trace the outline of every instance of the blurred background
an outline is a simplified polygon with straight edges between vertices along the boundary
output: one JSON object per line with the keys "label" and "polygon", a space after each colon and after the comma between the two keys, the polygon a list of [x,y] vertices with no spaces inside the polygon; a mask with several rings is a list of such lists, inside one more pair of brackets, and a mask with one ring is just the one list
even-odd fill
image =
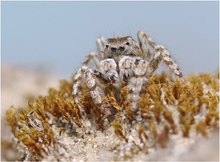
{"label": "blurred background", "polygon": [[185,75],[203,72],[214,72],[218,71],[219,43],[219,25],[218,2],[152,2],[66,2],[14,2],[10,2],[1,2],[1,79],[2,83],[1,110],[1,124],[4,129],[1,133],[2,156],[0,160],[14,160],[18,159],[17,150],[13,148],[10,129],[6,124],[4,117],[5,112],[10,106],[21,107],[27,105],[27,100],[47,93],[48,87],[57,87],[60,79],[69,79],[80,66],[82,61],[89,52],[96,50],[96,38],[100,36],[109,37],[113,37],[129,35],[136,39],[136,34],[139,29],[148,32],[157,43],[165,46],[170,52],[180,66]]}
{"label": "blurred background", "polygon": [[75,70],[79,68],[84,57],[90,52],[96,50],[96,38],[100,36],[111,37],[130,35],[136,39],[136,34],[139,29],[148,32],[157,43],[162,44],[169,49],[185,74],[204,72],[213,72],[218,70],[218,33],[219,26],[218,7],[218,1],[214,2],[2,2],[2,64],[17,65],[32,68],[42,69],[52,71],[63,77],[69,77]]}

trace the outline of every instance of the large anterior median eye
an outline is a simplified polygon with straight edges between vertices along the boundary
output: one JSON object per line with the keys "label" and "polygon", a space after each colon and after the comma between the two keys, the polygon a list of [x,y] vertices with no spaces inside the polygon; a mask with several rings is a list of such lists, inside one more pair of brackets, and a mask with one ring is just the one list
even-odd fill
{"label": "large anterior median eye", "polygon": [[130,53],[129,56],[136,56],[134,53]]}
{"label": "large anterior median eye", "polygon": [[125,47],[119,47],[120,52],[121,51],[124,51],[125,49]]}
{"label": "large anterior median eye", "polygon": [[117,49],[115,47],[111,47],[111,51],[114,52],[116,52]]}

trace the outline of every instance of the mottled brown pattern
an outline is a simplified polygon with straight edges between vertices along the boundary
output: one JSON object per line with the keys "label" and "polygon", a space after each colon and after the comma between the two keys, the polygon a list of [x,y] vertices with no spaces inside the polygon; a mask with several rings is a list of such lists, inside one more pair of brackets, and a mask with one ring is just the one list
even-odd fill
{"label": "mottled brown pattern", "polygon": [[132,39],[132,37],[130,36],[126,36],[124,37],[110,38],[107,39],[107,42],[114,45],[125,43],[127,42],[129,38]]}

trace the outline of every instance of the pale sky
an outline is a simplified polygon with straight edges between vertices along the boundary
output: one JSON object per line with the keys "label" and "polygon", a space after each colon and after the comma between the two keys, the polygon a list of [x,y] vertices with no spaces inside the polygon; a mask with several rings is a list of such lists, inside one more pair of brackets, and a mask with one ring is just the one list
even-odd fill
{"label": "pale sky", "polygon": [[2,64],[12,64],[30,67],[43,67],[49,69],[62,76],[68,77],[74,73],[80,66],[85,56],[90,52],[96,50],[96,38],[100,36],[109,37],[131,35],[135,40],[138,29],[148,32],[156,42],[165,46],[170,52],[180,66],[184,74],[207,72],[214,72],[218,70],[219,53],[218,42],[219,29],[218,2],[127,2],[42,2],[2,2],[2,54]]}

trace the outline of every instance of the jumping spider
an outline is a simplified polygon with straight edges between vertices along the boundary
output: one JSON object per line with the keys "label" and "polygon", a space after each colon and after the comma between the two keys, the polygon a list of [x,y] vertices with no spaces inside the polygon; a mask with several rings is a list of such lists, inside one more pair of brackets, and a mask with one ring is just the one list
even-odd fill
{"label": "jumping spider", "polygon": [[[72,94],[73,94],[76,105],[77,104],[81,111],[83,111],[82,105],[80,102],[79,97],[81,93],[80,88],[81,86],[85,86],[89,89],[91,97],[94,102],[97,106],[103,113],[103,119],[111,115],[111,111],[108,105],[104,104],[103,100],[105,96],[105,92],[106,84],[108,83],[112,84],[120,93],[120,89],[123,85],[127,85],[129,93],[127,97],[131,102],[131,108],[134,113],[138,110],[137,103],[140,97],[139,94],[142,89],[143,84],[147,83],[148,79],[155,71],[158,67],[160,62],[163,60],[167,66],[171,69],[178,78],[182,80],[182,72],[180,71],[178,66],[171,57],[170,53],[161,45],[157,45],[148,34],[142,31],[137,32],[138,41],[136,41],[130,36],[121,37],[104,39],[103,37],[97,39],[97,52],[90,53],[86,58],[84,62],[84,66],[79,69],[74,77],[74,81]],[[91,67],[91,62],[94,62],[94,67]]]}

